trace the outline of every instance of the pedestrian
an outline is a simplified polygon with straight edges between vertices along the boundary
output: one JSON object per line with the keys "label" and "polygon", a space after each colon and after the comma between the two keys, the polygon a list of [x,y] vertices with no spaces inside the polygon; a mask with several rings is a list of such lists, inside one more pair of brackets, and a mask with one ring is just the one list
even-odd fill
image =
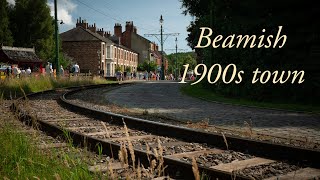
{"label": "pedestrian", "polygon": [[52,68],[52,66],[50,66],[50,62],[48,62],[45,68],[46,75],[51,76]]}
{"label": "pedestrian", "polygon": [[64,77],[64,69],[62,65],[61,64],[59,73],[61,77]]}
{"label": "pedestrian", "polygon": [[26,71],[27,76],[31,76],[31,72],[32,72],[29,66]]}
{"label": "pedestrian", "polygon": [[117,81],[120,81],[120,72],[118,71],[117,70],[116,75]]}
{"label": "pedestrian", "polygon": [[7,67],[5,73],[7,78],[9,78],[11,73],[11,69],[10,71],[9,67]]}
{"label": "pedestrian", "polygon": [[16,66],[14,66],[13,69],[13,73],[15,78],[19,78],[20,76],[21,70]]}
{"label": "pedestrian", "polygon": [[136,72],[136,71],[134,71],[133,76],[135,80],[137,75]]}
{"label": "pedestrian", "polygon": [[74,69],[74,75],[77,76],[78,76],[78,75],[80,72],[80,68],[78,64],[76,63],[75,62]]}
{"label": "pedestrian", "polygon": [[148,73],[149,72],[145,71],[145,78],[147,82],[148,80]]}

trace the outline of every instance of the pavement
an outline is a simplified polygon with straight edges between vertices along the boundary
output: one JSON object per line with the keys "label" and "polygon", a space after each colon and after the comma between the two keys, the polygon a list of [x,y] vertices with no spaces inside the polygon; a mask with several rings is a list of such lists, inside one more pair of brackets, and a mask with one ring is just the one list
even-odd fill
{"label": "pavement", "polygon": [[256,108],[210,102],[184,95],[179,90],[181,84],[172,82],[151,82],[149,83],[141,83],[113,90],[104,94],[107,101],[123,107],[139,111],[148,111],[148,113],[156,113],[171,118],[185,121],[198,122],[204,120],[208,120],[210,125],[217,125],[230,128],[243,128],[245,123],[248,123],[256,131],[277,136],[296,137],[305,138],[312,141],[320,142],[320,115],[294,112]]}

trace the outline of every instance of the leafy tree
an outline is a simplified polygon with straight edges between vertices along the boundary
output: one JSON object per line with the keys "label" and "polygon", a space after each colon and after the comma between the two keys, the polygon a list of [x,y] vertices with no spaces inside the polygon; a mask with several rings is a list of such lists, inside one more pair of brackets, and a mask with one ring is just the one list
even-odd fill
{"label": "leafy tree", "polygon": [[[220,82],[214,86],[203,80],[203,86],[223,95],[245,97],[258,100],[276,101],[280,99],[293,102],[315,103],[319,104],[320,94],[312,93],[320,91],[319,62],[318,64],[319,55],[313,52],[318,48],[320,23],[313,19],[319,16],[320,10],[318,6],[315,7],[310,1],[287,0],[281,1],[272,0],[260,2],[253,0],[242,1],[232,0],[180,0],[182,4],[183,13],[196,17],[187,29],[189,33],[187,38],[188,44],[191,48],[195,47],[200,35],[200,27],[210,27],[213,31],[212,39],[219,34],[225,37],[231,34],[254,35],[259,36],[263,34],[267,36],[271,34],[275,36],[279,26],[283,26],[282,34],[287,35],[288,39],[284,48],[256,49],[244,48],[212,48],[212,46],[202,49],[195,49],[198,63],[203,62],[209,67],[217,62],[223,66],[233,63],[237,65],[238,70],[244,70],[243,82],[239,85],[235,84],[225,84]],[[304,70],[306,73],[304,83],[300,85],[287,83],[282,85],[275,85],[271,83],[263,85],[251,83],[252,72],[257,67],[260,69],[273,71],[278,70]],[[260,31],[265,28],[266,34]]]}
{"label": "leafy tree", "polygon": [[146,60],[141,64],[139,64],[137,70],[140,71],[148,71],[148,72],[152,71],[156,71],[157,69],[157,65],[154,61],[150,61],[150,62],[147,60]]}
{"label": "leafy tree", "polygon": [[0,44],[11,46],[13,43],[12,33],[11,32],[9,28],[9,23],[8,8],[8,4],[6,0],[0,0]]}
{"label": "leafy tree", "polygon": [[177,73],[180,74],[184,69],[183,65],[188,64],[189,64],[189,69],[193,69],[196,65],[197,64],[196,59],[196,54],[193,52],[187,52],[185,53],[180,53],[176,54],[174,53],[167,55],[169,62],[168,72],[175,74],[176,61],[176,57],[178,59],[177,62]]}
{"label": "leafy tree", "polygon": [[127,66],[125,69],[125,70],[127,73],[131,73],[131,67]]}
{"label": "leafy tree", "polygon": [[121,67],[118,65],[116,65],[115,70],[117,72],[121,71]]}
{"label": "leafy tree", "polygon": [[46,60],[53,56],[54,44],[53,33],[54,35],[54,21],[50,14],[50,10],[47,4],[47,0],[16,0],[16,4],[13,11],[12,24],[12,30],[14,37],[15,41],[14,45],[21,47],[35,47],[37,55],[42,59]]}

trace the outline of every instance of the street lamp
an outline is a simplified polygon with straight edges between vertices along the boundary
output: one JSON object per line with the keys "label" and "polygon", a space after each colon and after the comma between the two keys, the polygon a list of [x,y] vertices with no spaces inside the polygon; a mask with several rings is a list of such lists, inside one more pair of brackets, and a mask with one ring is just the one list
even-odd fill
{"label": "street lamp", "polygon": [[178,79],[177,72],[177,62],[178,60],[177,55],[177,51],[178,47],[177,43],[178,41],[176,36],[175,43],[176,41],[176,55],[175,68],[175,78]]}
{"label": "street lamp", "polygon": [[98,58],[98,65],[99,63],[98,70],[99,68],[98,74],[101,75],[101,59],[100,54],[101,56],[101,50],[97,50]]}
{"label": "street lamp", "polygon": [[163,26],[162,28],[164,20],[163,19],[162,14],[160,18],[161,32],[161,80],[165,80],[164,70],[165,72],[164,66],[163,51]]}
{"label": "street lamp", "polygon": [[59,47],[58,32],[58,25],[57,10],[57,0],[54,0],[54,4],[55,16],[55,56],[56,72],[57,77],[59,74],[59,69],[58,71],[59,67]]}

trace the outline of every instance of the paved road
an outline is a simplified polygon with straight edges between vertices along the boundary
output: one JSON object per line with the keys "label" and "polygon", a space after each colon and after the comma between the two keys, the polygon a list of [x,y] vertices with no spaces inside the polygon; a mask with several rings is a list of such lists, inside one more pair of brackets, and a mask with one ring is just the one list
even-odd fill
{"label": "paved road", "polygon": [[221,125],[231,127],[243,127],[245,121],[249,123],[251,122],[255,130],[282,136],[284,134],[287,136],[296,136],[307,137],[312,140],[319,141],[320,143],[320,116],[307,114],[281,111],[263,109],[237,106],[209,102],[183,95],[179,90],[180,85],[176,83],[142,83],[114,90],[105,94],[104,96],[108,101],[121,106],[138,110],[146,110],[150,113],[160,113],[166,116],[187,121],[194,121],[194,122],[208,119],[210,124]]}

